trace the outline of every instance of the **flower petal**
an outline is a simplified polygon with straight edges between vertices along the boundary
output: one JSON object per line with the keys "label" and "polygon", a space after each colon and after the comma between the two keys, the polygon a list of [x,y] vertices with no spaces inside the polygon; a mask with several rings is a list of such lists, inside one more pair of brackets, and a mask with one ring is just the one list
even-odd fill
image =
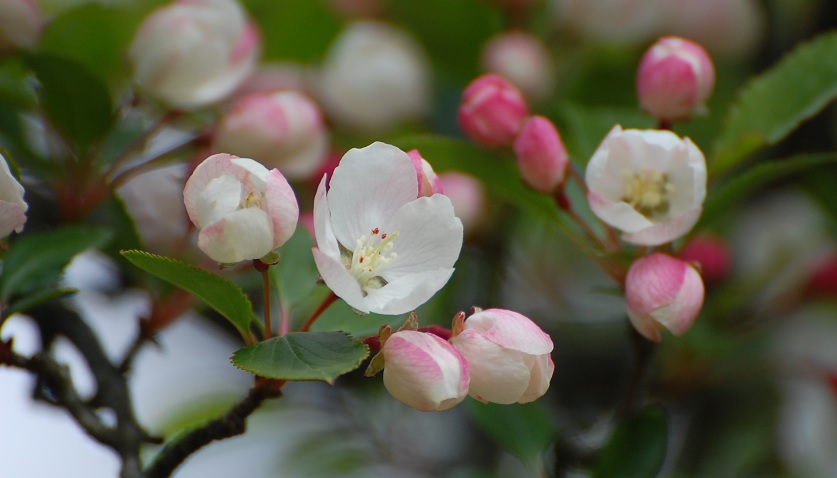
{"label": "flower petal", "polygon": [[299,214],[299,206],[294,192],[287,180],[278,169],[268,171],[265,195],[267,206],[267,212],[272,222],[273,234],[273,248],[281,246],[293,235],[297,225]]}
{"label": "flower petal", "polygon": [[318,187],[314,200],[314,206],[313,210],[316,244],[320,251],[335,260],[340,261],[340,252],[336,237],[334,234],[331,222],[331,214],[328,202],[328,197],[326,191],[327,175],[324,175]]}
{"label": "flower petal", "polygon": [[539,398],[545,394],[549,387],[551,379],[553,375],[555,366],[550,354],[545,354],[536,357],[532,357],[533,361],[530,370],[530,381],[527,389],[518,401],[518,403],[529,403]]}
{"label": "flower petal", "polygon": [[200,231],[198,238],[198,247],[215,261],[222,263],[235,263],[245,260],[261,258],[272,250],[273,238],[272,225],[267,215],[263,210],[256,208],[248,208],[238,210],[209,225]]}
{"label": "flower petal", "polygon": [[242,196],[242,186],[239,180],[233,174],[225,174],[210,181],[198,196],[199,199],[196,205],[197,213],[197,225],[199,229],[217,221],[223,217],[239,209]]}
{"label": "flower petal", "polygon": [[653,246],[663,244],[671,241],[685,234],[692,229],[697,222],[702,212],[702,207],[697,207],[681,214],[677,217],[667,222],[654,224],[644,229],[631,233],[625,233],[622,237],[625,241],[640,245]]}
{"label": "flower petal", "polygon": [[429,197],[423,197],[403,205],[395,214],[386,227],[389,233],[399,232],[399,236],[392,243],[397,257],[382,270],[382,277],[389,281],[394,280],[402,275],[439,268],[450,269],[459,256],[463,240],[463,227],[461,222],[454,214],[453,206],[448,197],[441,195],[434,195]]}
{"label": "flower petal", "polygon": [[415,309],[434,295],[449,279],[453,271],[452,269],[439,269],[401,276],[378,289],[370,289],[364,300],[370,311],[380,314],[395,315],[405,313]]}
{"label": "flower petal", "polygon": [[345,267],[338,258],[333,258],[317,248],[312,248],[312,252],[318,269],[323,280],[333,293],[345,301],[349,306],[362,313],[369,313],[370,310],[365,301],[360,285],[357,280]]}
{"label": "flower petal", "polygon": [[403,205],[416,199],[418,194],[418,187],[415,170],[408,155],[396,147],[383,143],[377,142],[361,149],[353,149],[347,152],[334,172],[328,193],[334,231],[339,242],[349,248],[354,248],[356,241],[362,236],[369,236],[373,228],[380,227]]}
{"label": "flower petal", "polygon": [[450,341],[465,357],[469,364],[470,376],[470,389],[469,394],[480,401],[507,404],[515,403],[521,398],[528,388],[530,380],[530,372],[525,360],[528,356],[520,352],[508,350],[485,338],[477,331],[467,329]]}
{"label": "flower petal", "polygon": [[200,195],[211,181],[216,178],[228,174],[235,174],[236,169],[231,162],[231,159],[237,157],[229,154],[219,153],[208,157],[196,167],[185,184],[183,193],[185,206],[190,219],[195,224],[199,224],[198,217],[199,217],[197,205]]}
{"label": "flower petal", "polygon": [[628,233],[638,232],[653,226],[654,224],[628,204],[622,201],[615,202],[591,190],[588,194],[588,201],[591,208],[598,217],[610,225]]}
{"label": "flower petal", "polygon": [[553,343],[549,335],[542,330],[530,319],[514,311],[501,309],[487,309],[476,313],[467,318],[465,322],[466,329],[473,329],[481,334],[485,338],[505,348],[519,351],[532,355],[549,354],[553,349]]}
{"label": "flower petal", "polygon": [[5,201],[0,201],[0,239],[1,239],[9,235],[12,231],[21,232],[26,221],[26,208],[20,205]]}

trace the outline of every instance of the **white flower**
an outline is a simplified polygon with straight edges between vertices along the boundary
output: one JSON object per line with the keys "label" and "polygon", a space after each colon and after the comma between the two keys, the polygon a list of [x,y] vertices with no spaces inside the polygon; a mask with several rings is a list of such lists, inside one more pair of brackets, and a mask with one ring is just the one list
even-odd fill
{"label": "white flower", "polygon": [[11,173],[10,169],[4,157],[0,153],[0,239],[4,238],[9,235],[12,231],[21,232],[26,221],[26,212],[28,208],[27,204],[23,199],[24,189]]}
{"label": "white flower", "polygon": [[215,154],[205,159],[195,170],[186,183],[183,194],[187,212],[191,220],[199,230],[198,245],[208,256],[220,263],[233,263],[250,259],[260,259],[288,240],[295,230],[298,218],[298,204],[293,191],[287,181],[277,169],[269,170],[254,160],[225,154]]}
{"label": "white flower", "polygon": [[135,81],[143,90],[173,107],[187,109],[203,106],[221,100],[229,94],[253,71],[259,52],[259,36],[255,26],[249,22],[239,4],[233,0],[181,0],[157,9],[143,21],[130,47],[129,55],[134,67]]}
{"label": "white flower", "polygon": [[587,165],[586,182],[589,189],[588,199],[593,212],[606,223],[624,232],[622,239],[635,244],[652,246],[669,242],[687,233],[699,219],[706,192],[706,162],[703,154],[692,141],[665,130],[623,130],[618,125],[613,128],[600,145]]}
{"label": "white flower", "polygon": [[400,314],[414,309],[426,301],[447,282],[451,275],[463,241],[463,229],[448,197],[439,194],[418,198],[416,171],[408,155],[394,146],[377,142],[367,147],[348,151],[334,172],[326,193],[326,176],[321,182],[315,198],[314,217],[317,247],[312,250],[321,276],[332,291],[360,313]]}

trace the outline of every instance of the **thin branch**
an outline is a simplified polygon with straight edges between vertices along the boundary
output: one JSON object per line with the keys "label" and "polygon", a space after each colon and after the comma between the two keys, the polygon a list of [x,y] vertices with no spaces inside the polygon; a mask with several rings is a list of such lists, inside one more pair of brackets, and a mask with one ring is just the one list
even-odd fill
{"label": "thin branch", "polygon": [[617,415],[621,417],[625,417],[631,414],[635,409],[640,398],[647,373],[647,371],[657,345],[643,336],[629,323],[630,330],[629,332],[634,353],[634,358],[627,385],[621,402],[616,411]]}

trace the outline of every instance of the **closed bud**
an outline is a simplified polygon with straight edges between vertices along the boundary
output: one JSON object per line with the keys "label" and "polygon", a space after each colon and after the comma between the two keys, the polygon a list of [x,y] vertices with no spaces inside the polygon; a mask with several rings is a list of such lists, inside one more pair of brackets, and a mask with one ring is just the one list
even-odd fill
{"label": "closed bud", "polygon": [[660,329],[666,329],[676,336],[683,335],[691,328],[701,309],[704,298],[704,287],[701,277],[695,268],[687,262],[661,253],[655,253],[636,260],[628,271],[625,284],[625,296],[628,316],[632,324],[641,335],[655,342],[661,342]]}
{"label": "closed bud", "polygon": [[32,49],[36,46],[43,30],[43,17],[35,0],[1,0],[0,5],[0,53],[12,51],[19,48]]}
{"label": "closed bud", "polygon": [[134,68],[134,80],[140,88],[150,95],[172,107],[182,109],[192,109],[220,101],[230,94],[253,71],[260,49],[259,34],[254,24],[247,19],[240,5],[233,0],[180,0],[157,9],[143,21],[130,47],[129,56]]}
{"label": "closed bud", "polygon": [[548,194],[552,193],[563,184],[568,163],[568,156],[560,136],[556,128],[550,120],[542,116],[533,116],[525,124],[513,145],[521,175],[525,183],[537,191]]}
{"label": "closed bud", "polygon": [[732,259],[729,247],[724,239],[716,236],[705,234],[701,234],[688,241],[679,254],[680,258],[698,265],[700,269],[700,273],[705,283],[709,284],[719,282],[725,279],[729,273]]}
{"label": "closed bud", "polygon": [[688,120],[696,113],[704,113],[706,109],[705,104],[713,90],[715,79],[714,66],[706,51],[698,44],[683,38],[670,36],[659,39],[644,55],[638,68],[637,81],[637,90],[641,108],[647,113],[662,121],[671,122]]}
{"label": "closed bud", "polygon": [[471,82],[464,91],[458,111],[458,120],[460,127],[467,137],[477,144],[488,147],[499,148],[510,146],[516,137],[528,115],[528,106],[521,92],[505,78],[495,74],[486,74]]}
{"label": "closed bud", "polygon": [[409,330],[402,330],[391,335],[385,342],[382,348],[385,363],[383,379],[385,387],[392,396],[404,404],[421,411],[441,411],[448,410],[462,401],[468,395],[469,379],[469,366],[460,352],[448,342],[433,334]]}
{"label": "closed bud", "polygon": [[525,31],[509,31],[494,37],[484,46],[482,53],[482,63],[484,70],[498,74],[506,78],[519,88],[530,99],[543,99],[551,93],[555,80],[555,73],[553,61],[547,48],[538,38]]}
{"label": "closed bud", "polygon": [[215,133],[214,146],[215,151],[226,151],[239,156],[254,158],[266,166],[279,168],[286,177],[293,179],[307,178],[319,170],[326,158],[328,137],[321,114],[316,104],[303,94],[295,91],[281,91],[268,94],[253,94],[238,99],[227,114],[223,117]]}
{"label": "closed bud", "polygon": [[442,184],[429,162],[422,157],[418,151],[414,149],[407,153],[411,160],[416,170],[418,185],[418,197],[430,196],[443,193]]}
{"label": "closed bud", "polygon": [[[528,318],[516,312],[500,309],[487,309],[476,312],[465,320],[463,330],[450,340],[467,360],[471,375],[470,395],[477,400],[502,404],[525,403],[533,401],[545,394],[554,371],[554,364],[550,356],[553,346],[552,339]],[[454,323],[454,331],[461,327]]]}

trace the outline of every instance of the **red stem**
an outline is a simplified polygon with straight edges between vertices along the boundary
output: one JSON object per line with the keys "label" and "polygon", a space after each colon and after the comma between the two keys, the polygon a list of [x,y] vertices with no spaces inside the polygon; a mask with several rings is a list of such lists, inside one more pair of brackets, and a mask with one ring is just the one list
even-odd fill
{"label": "red stem", "polygon": [[339,298],[330,290],[329,294],[311,316],[299,330],[303,332],[307,332],[320,315],[332,304]]}

